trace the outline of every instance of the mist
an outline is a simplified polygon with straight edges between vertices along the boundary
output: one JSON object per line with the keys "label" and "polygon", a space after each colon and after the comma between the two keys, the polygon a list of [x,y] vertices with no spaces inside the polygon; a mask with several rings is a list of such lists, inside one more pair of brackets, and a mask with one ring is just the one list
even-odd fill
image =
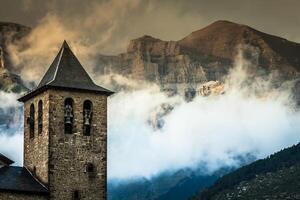
{"label": "mist", "polygon": [[20,94],[0,91],[0,153],[1,153],[8,157],[15,162],[14,165],[23,166],[23,110],[19,102],[17,102],[17,99]]}
{"label": "mist", "polygon": [[[223,167],[236,167],[240,165],[242,157],[254,156],[256,158],[262,158],[274,152],[298,142],[300,137],[298,133],[300,129],[300,116],[291,99],[290,85],[275,89],[270,88],[270,79],[252,79],[250,84],[247,69],[255,63],[245,60],[241,52],[237,57],[235,66],[228,76],[225,82],[225,93],[221,95],[205,97],[198,95],[190,102],[186,102],[182,95],[169,96],[160,90],[158,85],[130,80],[115,74],[114,80],[127,88],[110,97],[108,108],[108,174],[109,180],[126,180],[136,178],[149,178],[167,171],[174,171],[185,168],[203,168],[206,173],[211,173]],[[0,127],[0,152],[8,156],[15,161],[17,165],[22,165],[23,157],[23,129],[22,112],[17,112],[8,126],[4,123]],[[17,108],[21,105],[16,101],[18,94],[1,92],[0,98],[1,108],[5,114],[12,108]],[[107,77],[103,77],[98,80],[106,85],[110,84]],[[162,107],[167,105],[171,108],[169,112],[163,112]],[[158,128],[154,126],[158,119],[162,125]]]}
{"label": "mist", "polygon": [[[264,79],[250,74],[248,69],[257,64],[257,54],[255,49],[251,50],[253,54],[251,60],[246,60],[243,56],[243,48],[251,49],[251,47],[241,47],[236,59],[235,65],[223,82],[225,93],[206,97],[198,95],[191,101],[187,102],[181,94],[171,96],[161,91],[160,86],[151,83],[134,81],[118,75],[114,75],[114,81],[125,88],[110,97],[108,103],[108,175],[109,181],[118,180],[126,180],[140,178],[150,178],[164,172],[170,172],[185,168],[196,169],[201,167],[203,172],[209,174],[223,167],[237,167],[241,165],[243,158],[253,157],[257,159],[262,158],[279,150],[297,143],[300,138],[299,132],[300,128],[300,115],[291,97],[291,89],[293,81],[287,82],[276,88],[271,87],[273,74]],[[0,125],[0,151],[15,161],[17,165],[22,165],[23,156],[23,125],[22,112],[17,112],[10,124]],[[16,101],[18,94],[6,93],[1,93],[0,97],[1,109],[8,112],[10,108],[21,106]],[[97,77],[98,84],[111,87],[110,77]]]}
{"label": "mist", "polygon": [[[198,95],[191,101],[187,102],[181,94],[171,96],[161,91],[160,86],[141,81],[130,80],[119,75],[113,75],[114,81],[123,86],[121,90],[109,98],[108,105],[108,175],[109,181],[120,180],[130,180],[140,178],[151,178],[161,173],[174,171],[187,168],[194,169],[202,168],[203,173],[209,174],[224,167],[237,167],[250,157],[256,159],[263,158],[283,148],[290,146],[299,142],[300,114],[292,98],[291,91],[293,81],[287,82],[278,88],[271,88],[272,74],[266,78],[257,77],[249,72],[249,68],[256,64],[255,53],[253,53],[251,60],[246,60],[243,56],[242,48],[236,58],[235,66],[225,79],[223,92],[218,95],[204,96]],[[19,94],[1,92],[0,99],[0,107],[3,113],[8,113],[12,108],[16,108],[12,118],[9,123],[0,125],[0,151],[21,166],[23,162],[23,121],[22,110],[18,110],[21,106],[16,100]],[[100,85],[111,87],[111,76],[106,76],[95,79]]]}
{"label": "mist", "polygon": [[13,128],[8,129],[0,126],[0,152],[6,156],[7,157],[14,161],[14,165],[19,166],[23,166],[23,128],[19,127]]}
{"label": "mist", "polygon": [[[149,179],[164,172],[173,172],[180,169],[194,169],[201,168],[204,174],[210,174],[224,167],[237,167],[250,157],[256,159],[263,158],[275,152],[299,142],[300,136],[300,113],[296,108],[291,93],[292,81],[284,83],[281,87],[275,88],[271,87],[272,74],[265,79],[250,75],[248,68],[255,64],[255,60],[245,60],[241,49],[235,61],[235,66],[231,71],[225,81],[225,93],[218,95],[204,97],[198,94],[191,102],[186,102],[181,95],[169,96],[161,91],[158,86],[152,85],[132,91],[121,91],[109,99],[108,134],[108,176],[110,180],[125,180],[141,178]],[[153,113],[154,115],[154,124],[158,120],[160,128],[153,126]],[[171,108],[164,112],[166,105]]]}
{"label": "mist", "polygon": [[[92,0],[86,1],[72,0],[54,0],[50,2],[26,0],[19,1],[11,0],[3,3],[0,15],[5,20],[13,19],[18,23],[24,23],[32,27],[31,33],[20,41],[9,44],[9,50],[16,72],[21,75],[24,80],[38,82],[56,54],[63,40],[67,40],[74,51],[90,73],[97,68],[94,59],[98,54],[113,55],[125,52],[129,41],[146,34],[164,40],[179,40],[191,33],[204,27],[218,20],[227,20],[248,25],[263,31],[281,36],[296,41],[300,41],[298,32],[299,22],[298,8],[299,2],[295,0],[290,0],[290,5],[282,0],[276,0],[276,3],[266,2],[246,3],[235,0],[229,0],[225,6],[217,1],[195,0],[186,1],[180,0],[175,2],[168,0],[164,1],[152,0]],[[252,9],[256,10],[255,17]],[[17,10],[11,13],[11,9]],[[280,15],[277,13],[289,13]],[[279,23],[274,26],[274,22]]]}

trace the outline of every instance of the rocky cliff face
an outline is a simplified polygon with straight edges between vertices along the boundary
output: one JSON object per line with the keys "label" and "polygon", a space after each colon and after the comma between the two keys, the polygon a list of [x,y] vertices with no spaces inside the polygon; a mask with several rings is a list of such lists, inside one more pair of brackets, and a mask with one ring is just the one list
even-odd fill
{"label": "rocky cliff face", "polygon": [[169,87],[176,89],[175,84],[186,84],[195,88],[195,85],[209,81],[222,80],[232,66],[233,67],[236,56],[239,49],[243,52],[245,58],[253,62],[249,71],[260,75],[266,75],[273,71],[277,74],[275,80],[278,82],[285,80],[289,80],[299,76],[300,68],[300,44],[289,41],[285,39],[263,33],[247,26],[225,21],[218,21],[200,30],[196,31],[179,41],[164,41],[149,36],[145,36],[132,40],[129,45],[126,52],[115,56],[108,56],[100,55],[98,61],[100,66],[98,73],[118,73],[136,79],[143,79],[161,84],[164,87]]}
{"label": "rocky cliff face", "polygon": [[[144,80],[159,83],[163,89],[173,91],[199,88],[199,85],[211,81],[222,81],[234,64],[237,53],[241,49],[245,58],[251,61],[253,65],[249,67],[248,71],[263,76],[275,71],[274,81],[275,85],[279,85],[285,80],[290,80],[299,77],[300,69],[300,44],[294,43],[282,38],[263,33],[245,25],[238,24],[227,21],[218,21],[206,27],[192,33],[178,41],[164,41],[147,35],[130,41],[126,52],[116,55],[109,56],[101,55],[97,56],[98,64],[95,73],[99,75],[114,73],[123,75],[133,79]],[[10,61],[7,49],[7,44],[15,41],[25,36],[30,32],[30,28],[21,25],[10,23],[0,23],[0,46],[1,50],[0,75],[0,83],[2,89],[6,87],[9,83],[17,82],[18,85],[22,84],[17,76],[6,75],[14,70]],[[1,75],[5,71],[5,75]]]}
{"label": "rocky cliff face", "polygon": [[[216,80],[216,75],[219,77],[227,72],[227,65],[221,68],[217,69],[216,64],[212,62],[205,66],[198,59],[195,59],[190,55],[183,52],[178,42],[172,41],[164,41],[148,36],[144,36],[131,41],[127,49],[127,52],[116,56],[99,56],[99,61],[101,68],[100,73],[110,74],[111,73],[117,73],[134,79],[151,81],[161,84],[162,86],[186,83],[191,84],[201,82],[205,82],[209,80]],[[211,73],[213,69],[215,72]]]}
{"label": "rocky cliff face", "polygon": [[0,22],[0,90],[18,92],[22,91],[27,89],[24,84],[20,77],[17,74],[13,73],[13,65],[10,58],[8,48],[9,43],[15,42],[20,39],[22,38],[29,33],[30,29],[30,28],[18,24],[10,23],[6,23]]}
{"label": "rocky cliff face", "polygon": [[[31,30],[27,27],[18,24],[10,23],[6,23],[0,22],[0,91],[13,92],[20,93],[18,92],[26,91],[27,89],[22,80],[21,77],[14,73],[13,67],[8,50],[8,46],[11,42],[15,42],[22,38]],[[7,128],[17,120],[21,120],[20,116],[18,113],[22,111],[18,108],[11,107],[7,109],[3,109],[1,105],[0,112],[0,130]]]}

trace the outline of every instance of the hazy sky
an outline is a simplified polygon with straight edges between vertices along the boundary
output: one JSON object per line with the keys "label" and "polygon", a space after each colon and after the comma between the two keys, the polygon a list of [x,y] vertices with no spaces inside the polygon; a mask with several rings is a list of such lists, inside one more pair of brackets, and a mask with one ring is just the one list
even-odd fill
{"label": "hazy sky", "polygon": [[[174,110],[165,119],[165,126],[161,131],[155,132],[147,125],[152,113],[164,103],[173,105],[173,100],[161,93],[159,89],[153,91],[147,87],[135,92],[119,93],[110,99],[109,128],[109,178],[123,178],[143,176],[148,177],[152,175],[172,168],[177,169],[194,166],[200,163],[208,163],[210,168],[215,169],[219,166],[233,165],[238,156],[252,152],[259,157],[263,157],[275,151],[291,145],[299,140],[300,118],[300,112],[292,113],[285,98],[289,95],[283,91],[274,92],[265,99],[249,96],[253,91],[245,90],[245,95],[241,94],[244,90],[239,87],[229,86],[232,90],[211,101],[206,98],[198,97],[192,102],[187,103],[176,99]],[[39,80],[48,68],[63,40],[66,39],[88,71],[93,52],[112,54],[124,51],[129,40],[146,34],[166,40],[178,40],[190,33],[220,19],[246,24],[264,32],[284,37],[290,40],[300,42],[300,16],[299,12],[300,0],[218,0],[113,0],[106,1],[94,0],[55,0],[51,1],[35,0],[0,0],[0,21],[16,22],[32,27],[33,31],[24,41],[29,46],[25,49],[13,44],[9,48],[14,64],[27,67],[22,68],[21,75],[24,80]],[[22,136],[20,131],[16,138],[0,137],[0,151],[6,153],[20,164],[22,153]],[[234,80],[246,77],[238,72],[230,77]],[[0,107],[4,105],[8,98],[1,94]],[[241,60],[236,66],[247,66],[247,62]],[[257,81],[264,86],[269,85],[261,81]],[[259,85],[252,88],[264,88]],[[22,123],[17,123],[22,130]],[[15,151],[15,146],[21,147]],[[240,83],[236,86],[245,85]],[[229,117],[224,118],[224,114]]]}
{"label": "hazy sky", "polygon": [[[249,1],[243,0],[143,0],[124,0],[120,1],[116,0],[103,1],[99,0],[54,0],[50,1],[30,0],[0,0],[1,5],[0,10],[0,21],[6,21],[15,22],[30,26],[34,26],[48,14],[57,16],[65,22],[73,25],[73,22],[78,20],[95,21],[93,34],[97,34],[97,26],[101,25],[108,29],[112,26],[119,26],[112,30],[115,38],[121,37],[131,39],[146,34],[168,40],[178,40],[191,32],[201,28],[211,23],[216,20],[223,19],[245,24],[266,32],[284,37],[290,40],[300,42],[299,29],[300,31],[300,15],[299,11],[300,5],[300,0],[253,0]],[[97,20],[102,21],[104,17],[107,20],[105,25],[96,23]],[[96,10],[101,7],[106,9]],[[88,28],[84,24],[82,28]],[[110,45],[118,45],[113,43]]]}
{"label": "hazy sky", "polygon": [[[179,40],[191,33],[208,25],[217,20],[227,20],[248,25],[261,31],[286,38],[300,43],[300,16],[299,12],[300,0],[253,0],[249,1],[241,0],[129,0],[56,0],[49,1],[35,0],[0,0],[0,21],[16,22],[32,27],[33,31],[24,41],[29,48],[23,49],[18,46],[10,48],[13,60],[15,66],[27,66],[26,70],[20,73],[24,79],[37,80],[45,71],[52,59],[56,54],[63,40],[67,40],[75,53],[86,66],[93,66],[93,55],[104,54],[114,55],[125,51],[130,40],[145,35],[150,35],[165,40]],[[28,66],[32,66],[33,70],[29,70]]]}

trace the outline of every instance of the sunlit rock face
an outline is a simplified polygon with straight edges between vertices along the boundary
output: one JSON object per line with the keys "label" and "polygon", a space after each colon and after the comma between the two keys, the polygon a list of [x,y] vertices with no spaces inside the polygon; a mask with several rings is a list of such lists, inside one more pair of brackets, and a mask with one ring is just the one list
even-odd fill
{"label": "sunlit rock face", "polygon": [[300,44],[289,41],[285,39],[266,34],[246,26],[226,21],[218,21],[200,30],[196,31],[179,41],[165,41],[149,36],[144,36],[130,41],[126,52],[115,56],[108,56],[100,55],[98,59],[99,66],[99,73],[118,73],[136,79],[140,79],[157,82],[164,88],[169,88],[176,89],[175,84],[184,84],[193,85],[210,81],[222,80],[234,64],[237,53],[240,48],[244,48],[244,56],[253,62],[248,71],[263,76],[275,71],[274,84],[280,84],[283,80],[292,79],[299,76],[300,64]]}
{"label": "sunlit rock face", "polygon": [[23,38],[30,33],[30,28],[19,24],[4,22],[0,22],[0,40],[1,60],[2,68],[6,67],[5,68],[11,71],[16,69],[13,69],[13,65],[11,61],[9,49],[9,45],[13,43],[18,43],[19,40]]}
{"label": "sunlit rock face", "polygon": [[126,52],[117,56],[99,56],[99,61],[101,68],[101,73],[116,73],[140,80],[145,80],[158,83],[164,88],[173,88],[175,84],[192,84],[205,82],[209,80],[215,80],[220,78],[227,73],[229,65],[225,64],[222,68],[218,68],[216,61],[208,62],[201,58],[201,55],[193,55],[193,53],[189,51],[186,52],[178,42],[172,41],[164,41],[148,36],[144,36],[131,41],[130,42]]}
{"label": "sunlit rock face", "polygon": [[[218,81],[210,81],[202,84],[200,84],[195,88],[190,88],[190,90],[186,90],[185,93],[185,100],[187,101],[191,101],[197,96],[201,96],[205,97],[222,95],[225,94],[225,84]],[[153,129],[155,131],[163,128],[165,124],[165,120],[164,118],[170,114],[177,105],[178,104],[164,103],[152,110],[150,114],[148,122],[149,124]]]}
{"label": "sunlit rock face", "polygon": [[[112,73],[126,76],[132,79],[148,81],[158,83],[164,91],[170,91],[171,93],[178,92],[184,94],[184,91],[199,87],[200,84],[211,81],[222,81],[229,71],[234,65],[236,55],[240,48],[243,48],[244,56],[253,61],[248,72],[257,74],[261,76],[274,72],[273,83],[276,87],[284,81],[299,77],[300,63],[300,44],[295,43],[281,38],[263,33],[245,25],[238,24],[226,21],[218,21],[202,29],[195,31],[178,41],[164,41],[147,35],[131,40],[128,45],[126,52],[116,55],[101,55],[101,49],[94,51],[96,60],[94,70],[95,76]],[[24,37],[30,32],[30,28],[21,25],[10,23],[0,23],[0,43],[3,53],[4,66],[12,73],[18,72],[11,63],[7,44],[13,42],[15,45],[19,39]],[[13,82],[19,81],[16,78]],[[21,48],[29,48],[25,46]]]}
{"label": "sunlit rock face", "polygon": [[27,91],[27,89],[23,81],[19,75],[18,76],[16,70],[13,66],[10,55],[8,46],[12,43],[17,42],[28,34],[30,30],[29,28],[18,24],[10,23],[6,23],[0,22],[0,90],[1,94],[0,100],[1,104],[0,111],[0,130],[4,128],[8,128],[17,121],[20,121],[20,112],[22,112],[22,109],[17,107],[17,105],[13,104],[15,100],[16,96],[12,94],[10,94],[11,92],[16,93]]}
{"label": "sunlit rock face", "polygon": [[9,44],[16,43],[21,39],[25,37],[29,32],[30,28],[27,27],[22,25],[11,23],[6,23],[0,22],[0,89],[6,91],[19,92],[27,90],[27,89],[24,84],[20,77],[17,74],[17,70],[15,69],[10,56],[9,48]]}

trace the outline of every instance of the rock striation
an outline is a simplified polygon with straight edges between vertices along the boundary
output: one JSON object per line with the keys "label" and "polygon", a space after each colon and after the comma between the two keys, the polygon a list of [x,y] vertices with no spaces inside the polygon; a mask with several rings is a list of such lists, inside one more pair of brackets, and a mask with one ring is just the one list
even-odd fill
{"label": "rock striation", "polygon": [[165,89],[170,88],[174,90],[178,89],[178,85],[183,84],[186,86],[196,88],[200,84],[211,81],[222,81],[230,69],[235,65],[235,61],[239,50],[243,52],[243,57],[249,60],[250,64],[248,68],[249,72],[264,76],[274,72],[274,85],[279,84],[283,81],[293,79],[299,77],[300,67],[300,44],[289,41],[285,39],[264,33],[247,26],[227,21],[218,21],[208,26],[195,32],[178,41],[164,41],[147,35],[130,41],[126,52],[113,56],[99,55],[98,59],[99,67],[96,71],[100,74],[104,74],[117,73],[135,79],[140,79],[158,83]]}
{"label": "rock striation", "polygon": [[9,44],[12,43],[16,42],[25,36],[30,32],[30,28],[29,28],[25,26],[13,23],[1,22],[0,23],[0,90],[16,92],[24,91],[27,90],[27,89],[22,80],[17,74],[12,71],[14,71],[8,48]]}

